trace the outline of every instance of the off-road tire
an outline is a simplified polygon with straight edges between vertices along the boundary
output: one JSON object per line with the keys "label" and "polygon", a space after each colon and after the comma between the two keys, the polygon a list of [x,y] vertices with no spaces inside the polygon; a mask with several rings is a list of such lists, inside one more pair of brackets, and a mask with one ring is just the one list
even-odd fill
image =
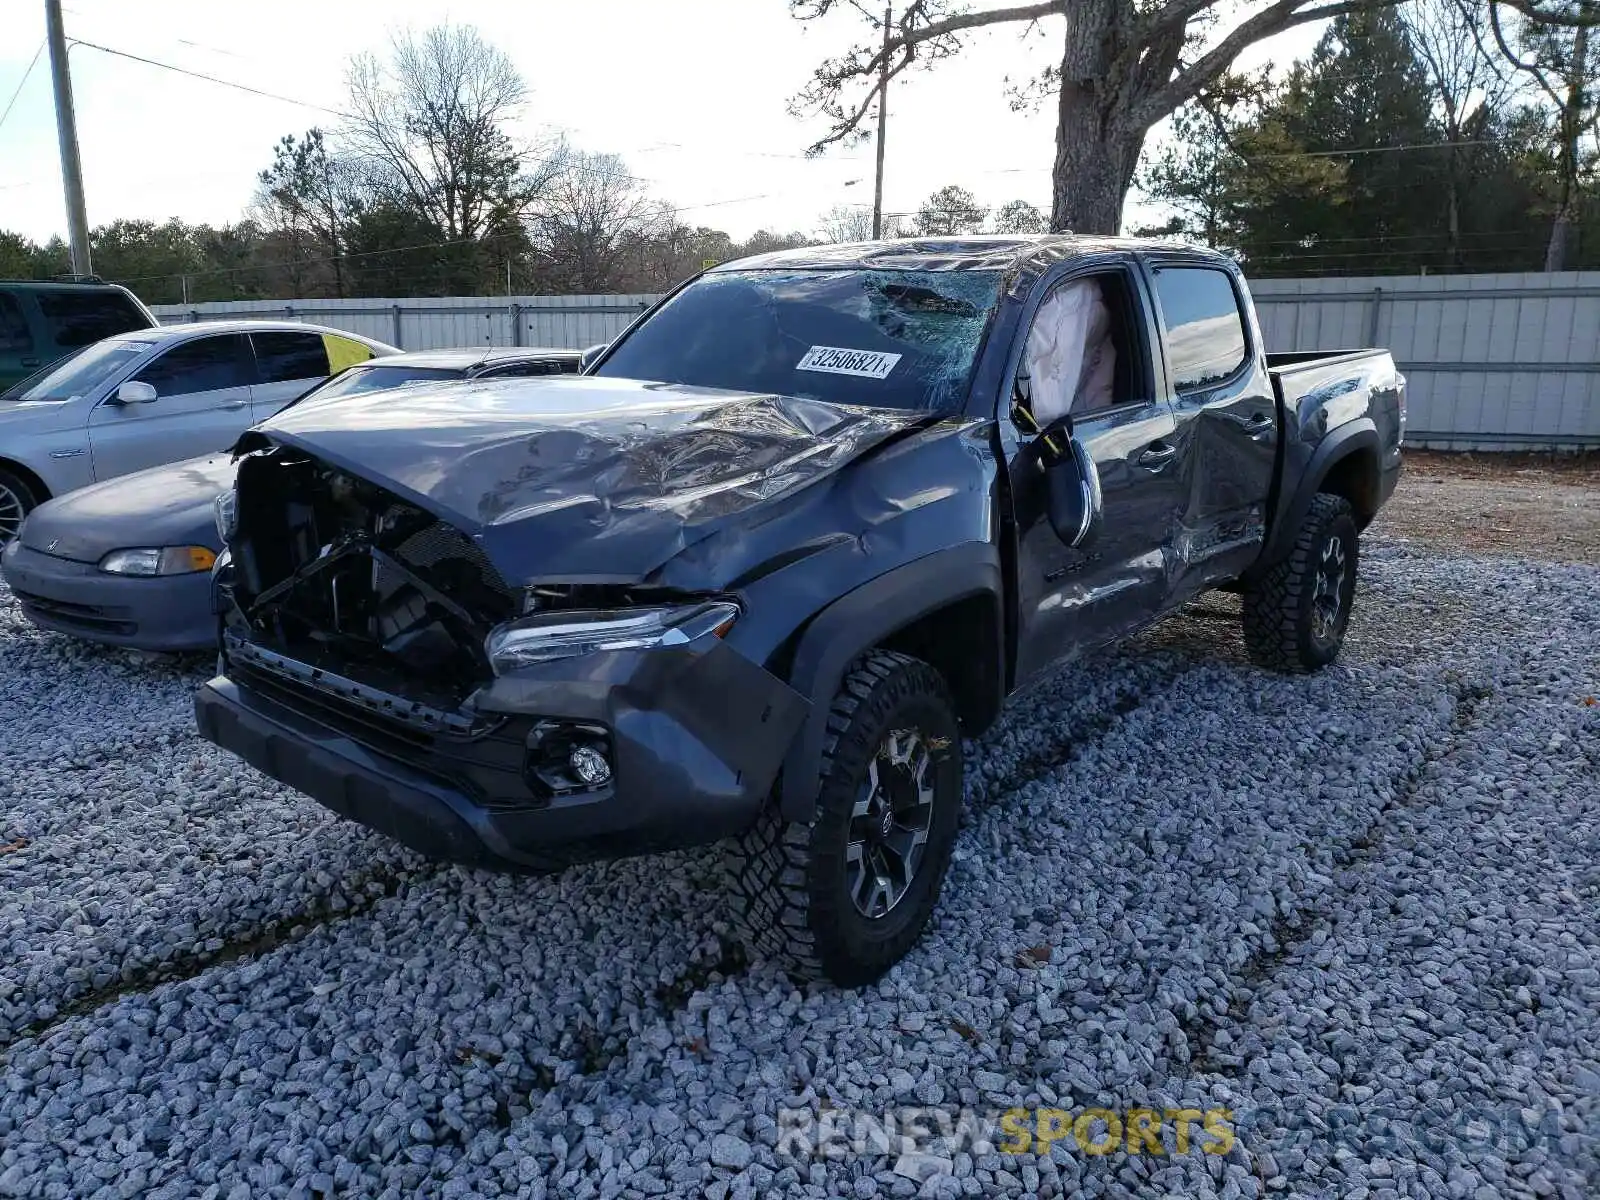
{"label": "off-road tire", "polygon": [[[775,793],[753,828],[728,846],[723,863],[737,931],[753,956],[776,962],[799,980],[827,979],[845,988],[871,984],[905,955],[919,938],[936,904],[957,831],[962,799],[962,745],[958,722],[943,678],[925,662],[900,653],[876,650],[859,657],[848,672],[829,709],[816,812],[809,823],[784,820]],[[848,890],[846,854],[854,806],[887,734],[913,728],[928,742],[933,791],[932,813],[921,861],[901,899],[882,915],[871,919],[858,911]]]}
{"label": "off-road tire", "polygon": [[[1286,672],[1307,672],[1323,667],[1335,660],[1342,646],[1351,611],[1358,565],[1359,539],[1353,511],[1347,499],[1320,492],[1313,499],[1288,554],[1246,585],[1243,595],[1243,633],[1249,656],[1259,666]],[[1338,587],[1338,612],[1329,626],[1319,631],[1315,610],[1318,582],[1324,555],[1334,539],[1342,545],[1343,565]]]}
{"label": "off-road tire", "polygon": [[17,533],[21,520],[43,500],[26,481],[9,471],[0,468],[0,549]]}

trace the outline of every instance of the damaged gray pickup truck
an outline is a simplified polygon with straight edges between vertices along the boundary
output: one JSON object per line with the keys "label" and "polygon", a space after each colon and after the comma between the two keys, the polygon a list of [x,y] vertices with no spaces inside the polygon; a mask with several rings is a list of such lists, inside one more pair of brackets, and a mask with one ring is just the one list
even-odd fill
{"label": "damaged gray pickup truck", "polygon": [[1404,422],[1404,383],[1386,351],[1268,356],[1240,272],[1220,255],[1176,245],[1064,235],[887,242],[798,250],[730,263],[691,280],[624,331],[579,377],[414,388],[287,410],[240,441],[236,493],[219,507],[228,549],[216,571],[222,642],[219,672],[196,696],[199,730],[264,772],[430,856],[522,871],[725,839],[735,919],[749,945],[799,975],[859,986],[908,952],[934,910],[961,817],[963,740],[993,722],[1007,696],[1058,660],[1135,632],[1210,588],[1242,591],[1245,644],[1262,665],[1314,670],[1338,654],[1355,594],[1358,536],[1396,486]]}

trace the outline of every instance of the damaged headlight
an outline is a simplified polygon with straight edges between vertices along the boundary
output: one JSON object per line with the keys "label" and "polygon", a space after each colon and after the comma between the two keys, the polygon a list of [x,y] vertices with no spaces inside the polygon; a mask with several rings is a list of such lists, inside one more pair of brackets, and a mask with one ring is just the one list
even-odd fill
{"label": "damaged headlight", "polygon": [[231,538],[236,528],[236,493],[230,489],[216,496],[213,504],[215,524],[219,537],[225,546]]}
{"label": "damaged headlight", "polygon": [[610,610],[570,610],[539,613],[503,624],[492,631],[485,642],[486,654],[497,675],[553,660],[606,651],[646,649],[686,644],[708,634],[723,637],[740,614],[737,605],[729,602],[717,601],[691,605]]}
{"label": "damaged headlight", "polygon": [[205,546],[180,546],[160,548],[133,548],[114,551],[103,557],[98,564],[100,570],[110,574],[143,576],[161,576],[193,573],[210,570],[215,561],[215,553]]}

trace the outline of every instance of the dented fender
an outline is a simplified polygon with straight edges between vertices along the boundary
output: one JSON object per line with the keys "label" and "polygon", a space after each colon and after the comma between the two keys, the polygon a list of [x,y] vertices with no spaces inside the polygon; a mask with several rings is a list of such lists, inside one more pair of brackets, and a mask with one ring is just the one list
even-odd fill
{"label": "dented fender", "polygon": [[[853,659],[899,630],[951,604],[978,595],[1005,596],[998,546],[991,543],[967,543],[925,556],[872,579],[823,609],[807,627],[797,646],[790,681],[797,691],[812,697],[812,705],[784,759],[780,802],[782,814],[786,820],[805,822],[814,818],[829,708]],[[1004,657],[1003,623],[997,623],[997,643],[991,647],[971,646],[974,654],[993,653],[997,661]]]}

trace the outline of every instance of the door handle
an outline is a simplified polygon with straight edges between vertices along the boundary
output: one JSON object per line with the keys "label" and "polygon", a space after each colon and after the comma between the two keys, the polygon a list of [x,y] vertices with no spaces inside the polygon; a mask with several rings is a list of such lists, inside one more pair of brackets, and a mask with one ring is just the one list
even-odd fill
{"label": "door handle", "polygon": [[36,357],[25,357],[20,360],[20,365],[24,367],[29,367],[36,368],[40,366],[41,360]]}
{"label": "door handle", "polygon": [[1176,456],[1178,451],[1176,446],[1160,441],[1151,444],[1137,459],[1138,465],[1154,471],[1162,468]]}
{"label": "door handle", "polygon": [[224,411],[235,411],[240,410],[246,407],[247,402],[242,400],[222,404],[218,407]]}

